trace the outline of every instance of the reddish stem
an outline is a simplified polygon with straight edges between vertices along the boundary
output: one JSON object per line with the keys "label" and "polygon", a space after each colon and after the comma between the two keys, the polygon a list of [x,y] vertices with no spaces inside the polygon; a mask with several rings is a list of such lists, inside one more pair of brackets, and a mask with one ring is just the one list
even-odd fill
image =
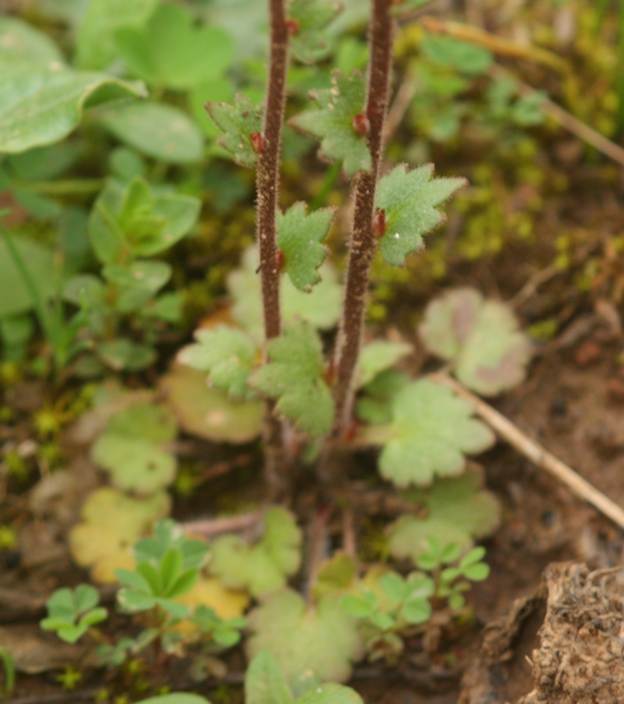
{"label": "reddish stem", "polygon": [[349,425],[352,412],[354,389],[354,379],[361,343],[370,269],[376,246],[374,219],[374,207],[376,187],[382,154],[384,121],[388,103],[389,84],[392,62],[392,46],[393,24],[391,13],[392,0],[372,0],[372,15],[369,31],[370,63],[365,114],[369,121],[368,142],[372,164],[370,171],[358,173],[355,180],[355,199],[353,224],[350,242],[344,306],[335,354],[336,384],[334,389],[336,408],[335,434],[340,436]]}

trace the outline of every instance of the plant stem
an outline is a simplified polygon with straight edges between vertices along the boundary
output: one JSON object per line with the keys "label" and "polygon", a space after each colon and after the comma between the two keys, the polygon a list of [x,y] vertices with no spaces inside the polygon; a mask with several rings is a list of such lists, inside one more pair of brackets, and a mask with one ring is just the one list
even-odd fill
{"label": "plant stem", "polygon": [[354,379],[361,343],[370,269],[376,246],[376,238],[373,231],[374,201],[382,151],[384,122],[388,103],[389,81],[392,63],[392,45],[393,23],[391,15],[391,0],[372,0],[372,13],[369,31],[370,59],[366,105],[365,109],[370,125],[368,140],[372,163],[371,170],[356,175],[354,215],[350,242],[344,306],[335,353],[335,381],[334,395],[336,406],[335,436],[341,436],[350,423],[353,401]]}
{"label": "plant stem", "polygon": [[[262,147],[258,155],[256,179],[257,201],[257,238],[259,246],[262,295],[265,335],[267,341],[279,335],[281,330],[279,290],[280,273],[276,240],[276,215],[279,186],[279,170],[281,146],[281,131],[284,117],[286,76],[288,63],[288,31],[285,9],[285,0],[268,0],[270,24],[270,57],[267,92],[264,116]],[[265,470],[269,484],[275,490],[280,483],[278,476],[279,466],[283,453],[282,431],[280,422],[273,415],[274,404],[270,403],[264,429]]]}

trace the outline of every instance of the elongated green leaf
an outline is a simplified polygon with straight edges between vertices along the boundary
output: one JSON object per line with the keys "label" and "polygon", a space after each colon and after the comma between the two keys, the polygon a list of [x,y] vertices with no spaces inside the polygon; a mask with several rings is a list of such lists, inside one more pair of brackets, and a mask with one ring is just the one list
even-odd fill
{"label": "elongated green leaf", "polygon": [[97,114],[101,124],[124,143],[147,155],[165,162],[186,164],[199,161],[203,153],[203,138],[199,129],[186,113],[175,107],[161,103],[145,102],[129,102],[129,103],[99,110]]}

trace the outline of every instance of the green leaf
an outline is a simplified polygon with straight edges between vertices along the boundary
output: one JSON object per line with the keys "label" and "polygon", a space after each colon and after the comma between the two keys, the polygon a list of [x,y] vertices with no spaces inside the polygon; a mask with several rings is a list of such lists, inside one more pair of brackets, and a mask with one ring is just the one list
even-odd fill
{"label": "green leaf", "polygon": [[245,704],[294,704],[294,698],[286,681],[285,676],[272,655],[266,651],[261,651],[254,657],[249,665],[245,675]]}
{"label": "green leaf", "polygon": [[378,374],[364,389],[365,395],[357,401],[356,410],[359,419],[371,425],[383,425],[390,422],[392,418],[392,403],[395,396],[407,385],[411,382],[411,378],[405,373],[392,369],[387,369]]}
{"label": "green leaf", "polygon": [[162,695],[148,698],[148,699],[141,700],[136,704],[210,704],[210,701],[198,695],[183,693],[172,693],[170,694]]}
{"label": "green leaf", "polygon": [[421,47],[425,56],[432,61],[440,65],[457,70],[462,73],[472,76],[483,74],[492,66],[493,57],[490,51],[483,47],[459,40],[453,37],[437,35],[427,35],[422,40]]}
{"label": "green leaf", "polygon": [[70,134],[79,124],[85,109],[129,94],[137,96],[144,96],[144,88],[139,84],[129,83],[104,74],[34,67],[30,62],[15,60],[0,68],[0,153],[18,153],[34,147],[55,143]]}
{"label": "green leaf", "polygon": [[130,313],[141,309],[149,303],[153,297],[167,282],[171,275],[171,267],[164,262],[154,261],[135,261],[128,266],[110,265],[103,267],[103,276],[116,287],[115,307],[122,313]]}
{"label": "green leaf", "polygon": [[411,346],[407,343],[384,340],[377,340],[363,346],[361,353],[358,360],[358,370],[357,383],[359,387],[368,385],[380,374],[396,364],[402,358],[409,354],[411,350]]}
{"label": "green leaf", "polygon": [[252,143],[252,136],[262,132],[262,109],[256,106],[244,95],[237,95],[233,104],[222,102],[208,102],[206,108],[210,116],[223,135],[217,141],[232,157],[235,162],[241,166],[250,168],[255,165],[257,156]]}
{"label": "green leaf", "polygon": [[139,27],[122,29],[115,34],[117,46],[127,65],[133,73],[150,83],[180,90],[186,90],[204,81],[220,77],[234,56],[234,43],[223,29],[216,27],[198,26],[189,10],[184,7],[162,3],[151,16],[148,22]]}
{"label": "green leaf", "polygon": [[166,486],[172,482],[175,476],[176,464],[175,457],[167,449],[167,445],[174,439],[176,432],[175,422],[164,408],[150,404],[144,403],[131,406],[113,417],[95,443],[92,449],[92,457],[95,462],[109,473],[114,484],[122,489],[137,491],[141,493],[151,493]]}
{"label": "green leaf", "polygon": [[[337,322],[340,315],[342,299],[342,290],[335,269],[328,263],[324,263],[319,270],[321,281],[308,293],[299,291],[291,282],[287,275],[283,274],[280,281],[283,324],[288,325],[298,320],[305,320],[318,329],[325,330],[332,328]],[[242,267],[229,275],[227,281],[228,290],[233,300],[232,314],[235,320],[260,344],[264,339],[260,277],[257,272],[258,264],[258,255],[255,247],[250,247],[243,254]]]}
{"label": "green leaf", "polygon": [[203,138],[199,129],[186,113],[178,108],[164,103],[146,102],[128,102],[123,105],[102,108],[96,112],[99,123],[124,143],[151,157],[167,163],[182,164],[198,162],[203,157]]}
{"label": "green leaf", "polygon": [[388,536],[390,552],[396,559],[411,559],[415,564],[429,549],[429,541],[438,540],[442,545],[454,544],[463,549],[471,546],[473,540],[485,537],[494,531],[500,521],[500,507],[494,495],[482,488],[482,479],[477,471],[468,471],[461,477],[438,480],[430,489],[412,493],[409,497],[427,508],[427,515],[422,517],[411,515],[403,516],[388,528]]}
{"label": "green leaf", "polygon": [[473,417],[471,405],[454,395],[451,389],[423,378],[406,386],[392,399],[392,418],[388,426],[371,427],[364,430],[363,437],[373,443],[383,445],[379,463],[381,474],[401,488],[413,484],[424,486],[430,484],[436,476],[449,476],[461,474],[465,467],[465,454],[481,452],[492,445],[495,438],[489,428]]}
{"label": "green leaf", "polygon": [[177,365],[161,380],[161,385],[168,404],[176,416],[181,428],[186,432],[217,442],[246,443],[260,435],[264,413],[264,403],[258,400],[248,401],[231,400],[225,392],[207,386],[205,375],[189,367]]}
{"label": "green leaf", "polygon": [[84,10],[78,27],[76,39],[77,63],[81,68],[96,69],[102,69],[107,67],[118,57],[118,52],[115,42],[115,35],[119,30],[129,27],[140,27],[145,23],[158,5],[159,0],[133,0],[129,2],[125,0],[89,0]]}
{"label": "green leaf", "polygon": [[268,651],[276,660],[291,686],[301,685],[307,681],[346,681],[351,673],[351,664],[360,658],[363,653],[356,621],[343,608],[339,597],[328,596],[321,599],[316,606],[309,606],[300,595],[291,590],[283,590],[270,596],[249,614],[248,623],[252,633],[247,643],[248,653],[252,657],[262,651]]}
{"label": "green leaf", "polygon": [[[0,318],[26,312],[32,309],[35,304],[24,279],[16,265],[11,255],[4,238],[0,238]],[[38,287],[39,295],[44,302],[55,294],[56,285],[54,273],[55,267],[53,252],[37,242],[27,239],[21,235],[9,235]]]}
{"label": "green leaf", "polygon": [[380,241],[380,251],[388,263],[395,265],[403,265],[408,254],[422,248],[424,236],[443,221],[443,215],[437,208],[457,190],[465,184],[465,178],[433,178],[433,165],[429,164],[408,172],[406,165],[399,165],[381,179],[377,191],[376,206],[385,213],[386,231]]}
{"label": "green leaf", "polygon": [[309,291],[320,279],[318,269],[325,259],[326,251],[325,247],[320,244],[326,236],[334,213],[334,208],[321,209],[310,213],[306,213],[306,204],[302,202],[297,202],[284,213],[279,212],[277,216],[277,244],[284,256],[284,264],[286,272],[294,286],[303,291]]}
{"label": "green leaf", "polygon": [[511,309],[502,302],[484,299],[475,289],[463,288],[447,292],[429,304],[419,331],[425,345],[429,351],[452,363],[454,373],[461,382],[482,395],[493,396],[522,382],[525,377],[526,367],[531,357],[531,346],[527,337],[519,330],[517,321]]}
{"label": "green leaf", "polygon": [[319,336],[310,325],[301,321],[288,329],[280,336],[269,341],[267,347],[269,361],[252,375],[250,384],[271,398],[276,399],[276,410],[291,420],[303,431],[314,437],[323,436],[330,431],[334,416],[334,405],[330,390],[323,378],[324,362],[321,342]]}
{"label": "green leaf", "polygon": [[290,512],[282,508],[275,507],[267,510],[264,517],[264,530],[260,539],[255,543],[249,543],[238,535],[227,535],[217,538],[211,546],[209,569],[228,588],[249,590],[253,596],[260,596],[281,588],[286,583],[286,579],[298,570],[300,563],[301,532]]}
{"label": "green leaf", "polygon": [[347,76],[335,72],[332,77],[332,85],[330,89],[320,90],[313,94],[313,98],[319,104],[319,108],[308,110],[298,115],[291,120],[292,125],[321,139],[320,156],[331,161],[342,161],[344,170],[347,175],[352,175],[359,171],[371,169],[371,158],[365,136],[358,133],[354,127],[354,119],[364,111],[365,83],[363,78],[358,72]]}
{"label": "green leaf", "polygon": [[341,685],[330,683],[311,688],[297,699],[297,704],[363,704],[363,700],[356,691],[348,687]]}
{"label": "green leaf", "polygon": [[96,351],[98,356],[103,363],[111,369],[115,371],[136,371],[144,369],[153,364],[156,358],[156,352],[152,347],[135,342],[127,338],[117,338],[117,339],[99,344]]}
{"label": "green leaf", "polygon": [[34,70],[35,66],[47,69],[58,69],[65,64],[64,58],[56,44],[52,41],[48,35],[35,29],[31,25],[16,18],[6,16],[0,18],[0,66],[4,71],[8,66],[9,62],[21,61],[30,63]]}
{"label": "green leaf", "polygon": [[325,57],[331,48],[328,39],[327,27],[341,9],[341,4],[333,0],[291,0],[288,9],[288,19],[295,21],[297,29],[290,38],[290,46],[295,57],[303,63],[313,63]]}
{"label": "green leaf", "polygon": [[154,189],[141,178],[137,177],[128,183],[113,180],[109,181],[95,203],[90,215],[88,227],[92,245],[99,260],[107,265],[126,261],[129,253],[132,257],[149,257],[168,249],[188,233],[195,223],[199,214],[200,204],[198,199],[166,190]]}
{"label": "green leaf", "polygon": [[180,362],[193,368],[208,374],[210,382],[213,386],[226,392],[229,396],[241,398],[250,398],[255,395],[248,385],[248,379],[255,365],[258,354],[257,346],[245,332],[225,325],[221,325],[214,328],[205,330],[200,328],[195,333],[196,343],[183,348],[178,356]]}

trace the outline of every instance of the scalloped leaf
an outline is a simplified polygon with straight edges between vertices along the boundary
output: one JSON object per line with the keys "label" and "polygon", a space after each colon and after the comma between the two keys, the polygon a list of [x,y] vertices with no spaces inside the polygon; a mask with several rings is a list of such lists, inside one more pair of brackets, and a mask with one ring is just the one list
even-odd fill
{"label": "scalloped leaf", "polygon": [[342,161],[344,170],[348,176],[371,168],[371,157],[365,136],[358,133],[354,127],[354,119],[364,111],[365,95],[365,81],[361,74],[355,72],[349,75],[344,75],[339,72],[333,72],[331,88],[314,92],[311,97],[319,104],[319,108],[308,110],[292,118],[290,122],[296,128],[312,134],[321,140],[320,157],[330,161]]}
{"label": "scalloped leaf", "polygon": [[405,164],[396,167],[379,181],[375,205],[385,213],[386,231],[380,241],[380,250],[384,258],[388,263],[399,266],[404,264],[407,255],[424,247],[423,237],[443,221],[444,216],[437,208],[467,182],[462,178],[433,178],[433,164],[425,165],[409,171]]}
{"label": "scalloped leaf", "polygon": [[115,583],[117,569],[131,569],[134,564],[132,547],[137,540],[150,529],[153,524],[168,513],[170,505],[169,497],[163,492],[141,499],[132,498],[115,489],[106,487],[92,492],[88,497],[81,510],[81,520],[70,532],[69,543],[72,556],[79,565],[89,568],[91,576],[96,582]]}
{"label": "scalloped leaf", "polygon": [[362,387],[371,383],[378,375],[394,366],[398,361],[410,353],[412,347],[406,342],[382,340],[375,340],[363,346],[361,353],[358,360],[358,367],[357,386]]}
{"label": "scalloped leaf", "polygon": [[429,540],[433,539],[442,545],[456,544],[462,551],[469,548],[475,539],[481,539],[491,534],[500,524],[500,506],[495,496],[490,492],[482,488],[482,477],[481,472],[471,469],[460,477],[438,480],[431,488],[417,492],[410,492],[411,499],[427,508],[427,516],[406,515],[401,517],[389,527],[387,533],[390,552],[396,559],[411,559],[414,563],[428,548]]}
{"label": "scalloped leaf", "polygon": [[245,95],[237,95],[233,104],[222,102],[209,102],[205,105],[208,113],[223,135],[218,140],[218,144],[229,153],[234,161],[241,166],[251,168],[255,165],[257,157],[252,141],[252,135],[262,133],[262,108],[255,105]]}
{"label": "scalloped leaf", "polygon": [[465,468],[465,454],[481,452],[492,445],[496,438],[488,427],[473,417],[470,404],[453,394],[450,389],[426,379],[422,379],[406,385],[392,398],[390,423],[384,426],[372,426],[364,429],[362,437],[365,441],[383,445],[379,460],[380,473],[399,487],[411,485],[427,486],[437,477],[459,475]]}
{"label": "scalloped leaf", "polygon": [[298,570],[301,558],[300,554],[302,534],[291,513],[285,509],[278,507],[272,507],[264,514],[264,528],[262,536],[253,544],[236,535],[225,535],[216,539],[211,545],[209,569],[227,588],[247,590],[256,597],[278,590],[284,586],[287,578]]}
{"label": "scalloped leaf", "polygon": [[[285,326],[297,320],[305,320],[317,329],[324,330],[332,328],[337,322],[340,315],[342,299],[342,292],[335,269],[326,261],[318,270],[322,280],[309,292],[299,291],[291,282],[286,274],[282,274],[280,285],[283,322]],[[229,274],[227,281],[228,290],[233,300],[232,315],[235,321],[240,324],[260,345],[264,339],[260,277],[257,271],[259,262],[257,248],[252,246],[243,253],[241,267]]]}
{"label": "scalloped leaf", "polygon": [[256,344],[244,331],[225,325],[219,325],[210,329],[198,329],[195,333],[196,343],[183,348],[178,355],[178,359],[181,363],[208,374],[211,385],[226,392],[231,398],[252,398],[256,395],[248,386],[248,379],[256,363],[258,352]]}
{"label": "scalloped leaf", "polygon": [[452,363],[453,370],[458,379],[468,387],[485,396],[493,396],[522,382],[525,378],[526,368],[531,356],[531,346],[529,340],[519,328],[512,310],[502,302],[486,299],[477,291],[468,287],[447,292],[428,305],[419,332],[427,349],[434,354]]}
{"label": "scalloped leaf", "polygon": [[341,10],[341,4],[333,0],[291,0],[288,7],[288,19],[295,21],[297,29],[290,38],[290,47],[295,57],[303,63],[313,63],[325,57],[330,49],[327,30],[329,24]]}
{"label": "scalloped leaf", "polygon": [[318,271],[326,256],[326,248],[320,243],[326,238],[335,210],[331,208],[326,208],[307,213],[307,205],[302,202],[297,202],[284,213],[278,212],[277,219],[277,244],[284,256],[284,268],[294,286],[301,291],[308,291],[321,280]]}
{"label": "scalloped leaf", "polygon": [[176,422],[164,407],[148,403],[140,403],[129,407],[112,417],[92,448],[91,454],[93,461],[109,473],[112,481],[119,488],[146,494],[152,493],[169,485],[175,477],[176,465],[175,457],[167,448],[177,434]]}
{"label": "scalloped leaf", "polygon": [[299,429],[313,437],[321,437],[330,431],[334,417],[334,405],[331,392],[323,377],[324,369],[324,360],[321,341],[317,333],[308,323],[300,322],[295,324],[278,337],[270,340],[267,345],[268,361],[251,376],[251,384],[267,396],[277,401],[275,409],[296,424]]}
{"label": "scalloped leaf", "polygon": [[325,596],[314,606],[309,606],[298,593],[287,589],[273,594],[249,614],[248,623],[252,633],[246,645],[250,658],[262,651],[267,651],[273,656],[284,673],[289,684],[296,689],[302,688],[307,683],[322,681],[345,681],[350,677],[352,664],[363,655],[363,648],[356,621],[343,609],[339,597]]}
{"label": "scalloped leaf", "polygon": [[249,442],[260,434],[264,412],[264,403],[258,400],[246,401],[231,400],[226,393],[207,385],[205,375],[192,368],[176,364],[161,380],[161,386],[168,404],[174,413],[180,426],[185,432],[217,442],[225,442],[237,444]]}

